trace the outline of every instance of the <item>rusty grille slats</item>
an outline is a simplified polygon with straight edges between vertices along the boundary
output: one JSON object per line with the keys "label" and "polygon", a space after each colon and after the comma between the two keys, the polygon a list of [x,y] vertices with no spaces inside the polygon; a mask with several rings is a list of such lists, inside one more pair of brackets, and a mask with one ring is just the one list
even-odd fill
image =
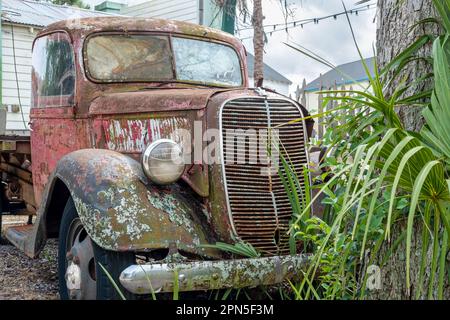
{"label": "rusty grille slats", "polygon": [[[281,149],[287,153],[302,185],[304,181],[302,166],[308,162],[304,144],[305,131],[302,122],[288,123],[293,120],[303,118],[300,111],[293,103],[280,99],[267,99],[268,111],[266,105],[265,98],[260,98],[241,98],[227,102],[222,108],[221,113],[222,142],[224,165],[224,175],[226,183],[229,209],[234,226],[238,236],[247,241],[266,255],[289,254],[289,237],[287,233],[292,213],[290,201],[286,194],[280,177],[276,173],[270,177],[260,174],[266,170],[269,164],[261,163],[259,152],[256,158],[249,154],[249,143],[259,142],[260,129],[267,130],[270,122],[271,128],[277,130],[279,139],[283,145]],[[227,130],[235,130],[231,142],[226,139]],[[253,129],[256,134],[239,131]],[[274,242],[276,232],[279,239],[278,243]],[[238,146],[238,140],[246,142]],[[239,163],[242,159],[246,163]],[[258,162],[253,164],[250,160]],[[229,163],[231,159],[235,163]],[[268,116],[269,111],[270,121]]]}

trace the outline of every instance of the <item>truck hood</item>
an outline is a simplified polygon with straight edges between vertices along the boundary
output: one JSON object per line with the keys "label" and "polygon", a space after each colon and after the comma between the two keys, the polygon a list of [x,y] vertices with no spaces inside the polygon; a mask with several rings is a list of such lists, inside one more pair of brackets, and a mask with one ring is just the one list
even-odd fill
{"label": "truck hood", "polygon": [[175,88],[171,89],[152,89],[129,92],[107,93],[95,99],[91,104],[89,110],[89,114],[95,115],[116,114],[127,113],[125,114],[136,113],[155,112],[159,111],[192,110],[205,108],[210,97],[217,92],[226,91],[230,89],[214,88]]}

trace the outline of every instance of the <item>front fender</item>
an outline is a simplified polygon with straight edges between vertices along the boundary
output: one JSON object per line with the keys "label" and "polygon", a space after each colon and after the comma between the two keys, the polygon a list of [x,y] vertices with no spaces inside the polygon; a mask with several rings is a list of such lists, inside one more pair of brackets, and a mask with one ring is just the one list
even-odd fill
{"label": "front fender", "polygon": [[148,181],[141,168],[140,164],[132,158],[110,150],[94,149],[83,149],[71,153],[63,157],[59,162],[53,175],[53,179],[59,179],[68,187],[78,213],[85,228],[90,237],[102,248],[115,251],[135,251],[162,248],[176,248],[192,253],[212,257],[217,257],[217,251],[205,248],[200,244],[208,244],[215,241],[206,233],[209,229],[202,217],[203,213],[201,208],[193,200],[183,196],[180,187],[176,184],[166,187],[157,186]]}

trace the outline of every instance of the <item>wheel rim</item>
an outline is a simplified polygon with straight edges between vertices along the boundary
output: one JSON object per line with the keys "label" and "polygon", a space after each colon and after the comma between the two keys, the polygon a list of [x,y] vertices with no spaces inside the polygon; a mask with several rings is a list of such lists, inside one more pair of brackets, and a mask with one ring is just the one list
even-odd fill
{"label": "wheel rim", "polygon": [[95,269],[94,254],[91,239],[87,234],[79,218],[72,221],[67,234],[66,245],[66,265],[65,280],[69,298],[76,300],[92,300],[96,298],[96,286]]}

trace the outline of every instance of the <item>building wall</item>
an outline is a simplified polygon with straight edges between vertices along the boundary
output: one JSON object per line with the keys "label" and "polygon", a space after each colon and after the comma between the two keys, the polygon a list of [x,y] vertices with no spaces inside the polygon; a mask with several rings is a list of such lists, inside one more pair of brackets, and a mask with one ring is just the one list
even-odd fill
{"label": "building wall", "polygon": [[[18,25],[14,25],[14,39],[17,73],[14,67],[14,59],[12,41],[11,25],[2,23],[2,106],[8,110],[7,117],[6,130],[25,130],[26,126],[29,121],[29,116],[31,97],[31,57],[32,43],[37,31],[36,29]],[[19,108],[21,103],[24,116],[24,122]],[[19,87],[19,93],[17,87],[17,83]],[[12,112],[14,108],[16,112]]]}
{"label": "building wall", "polygon": [[[268,80],[265,79],[262,86],[273,90],[281,94],[288,96],[289,94],[289,83],[285,83],[276,81]],[[249,77],[249,86],[252,87],[254,86],[254,79],[253,77]]]}
{"label": "building wall", "polygon": [[126,7],[121,10],[120,14],[124,15],[128,15],[136,17],[151,17],[184,21],[195,23],[199,23],[199,0],[152,0],[137,5]]}
{"label": "building wall", "polygon": [[[308,91],[305,93],[306,101],[305,108],[312,114],[317,114],[319,109],[319,91]],[[362,82],[353,83],[344,85],[337,88],[337,90],[361,90],[363,91],[369,87],[369,81],[360,81]],[[318,132],[318,126],[319,120],[315,119],[314,129],[317,134]],[[329,90],[324,88],[323,90]],[[329,89],[332,90],[334,89]]]}
{"label": "building wall", "polygon": [[[317,113],[318,109],[318,96],[319,98],[318,92],[320,91],[307,91],[305,95],[306,97],[306,105],[305,107],[310,111]],[[363,82],[353,83],[338,87],[337,90],[350,90],[351,88],[354,90],[361,90],[365,89],[369,86],[369,82],[367,81],[361,81]],[[322,90],[326,90],[328,89],[324,89]]]}

